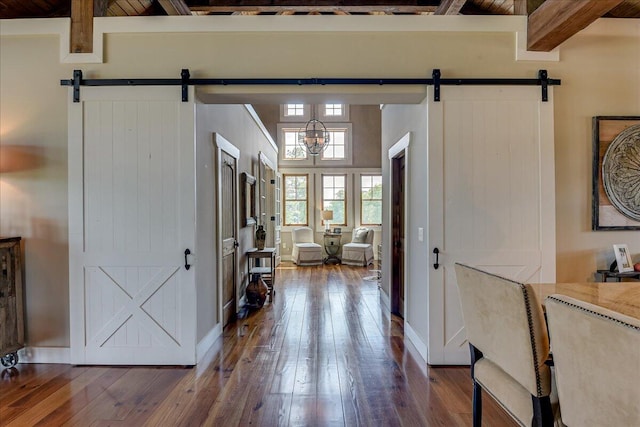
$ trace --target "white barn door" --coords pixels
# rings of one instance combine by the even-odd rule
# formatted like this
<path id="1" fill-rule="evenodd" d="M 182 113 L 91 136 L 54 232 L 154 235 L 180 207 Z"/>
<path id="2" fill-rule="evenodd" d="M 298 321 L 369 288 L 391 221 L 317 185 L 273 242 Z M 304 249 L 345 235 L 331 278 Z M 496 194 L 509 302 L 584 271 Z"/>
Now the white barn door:
<path id="1" fill-rule="evenodd" d="M 469 364 L 469 354 L 453 264 L 457 261 L 523 282 L 555 282 L 555 206 L 553 104 L 551 87 L 548 102 L 541 102 L 541 87 L 458 87 L 448 86 L 442 89 L 441 102 L 434 102 L 430 92 L 429 111 L 429 252 L 433 257 L 429 269 L 429 327 L 428 364 Z M 439 248 L 439 269 L 434 269 L 433 248 Z"/>
<path id="2" fill-rule="evenodd" d="M 195 364 L 196 313 L 194 272 L 185 268 L 185 249 L 194 250 L 195 220 L 194 127 L 194 103 L 181 101 L 179 88 L 123 87 L 96 88 L 82 87 L 80 104 L 69 101 L 69 170 L 71 362 L 77 364 L 185 364 Z"/>

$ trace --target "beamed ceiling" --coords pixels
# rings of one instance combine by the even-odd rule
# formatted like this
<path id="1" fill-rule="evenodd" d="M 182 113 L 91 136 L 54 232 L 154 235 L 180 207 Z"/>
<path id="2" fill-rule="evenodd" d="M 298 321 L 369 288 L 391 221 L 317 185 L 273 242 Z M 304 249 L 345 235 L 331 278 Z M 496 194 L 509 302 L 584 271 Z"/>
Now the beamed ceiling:
<path id="1" fill-rule="evenodd" d="M 640 18 L 640 0 L 341 0 L 335 1 L 323 0 L 23 0 L 0 0 L 0 19 L 25 18 L 72 17 L 72 52 L 91 52 L 91 42 L 92 17 L 175 15 L 528 15 L 528 49 L 536 51 L 550 51 L 600 17 L 623 18 Z"/>

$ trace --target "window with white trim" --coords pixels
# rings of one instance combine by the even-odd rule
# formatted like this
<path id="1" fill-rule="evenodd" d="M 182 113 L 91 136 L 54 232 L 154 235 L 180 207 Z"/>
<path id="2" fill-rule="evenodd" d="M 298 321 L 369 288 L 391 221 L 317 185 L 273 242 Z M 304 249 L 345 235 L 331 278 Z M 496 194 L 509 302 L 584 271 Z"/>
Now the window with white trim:
<path id="1" fill-rule="evenodd" d="M 298 137 L 300 129 L 283 128 L 282 133 L 284 141 L 283 148 L 284 148 L 283 157 L 284 160 L 303 160 L 307 159 L 308 155 L 307 151 L 298 143 Z"/>
<path id="2" fill-rule="evenodd" d="M 298 175 L 292 174 L 283 175 L 284 189 L 284 226 L 308 226 L 308 174 L 303 174 Z"/>
<path id="3" fill-rule="evenodd" d="M 334 175 L 330 175 L 322 174 L 322 210 L 333 210 L 333 219 L 331 220 L 331 224 L 345 226 L 347 225 L 347 202 L 346 185 L 347 183 L 346 174 Z"/>
<path id="4" fill-rule="evenodd" d="M 360 194 L 360 217 L 360 225 L 382 225 L 382 176 L 378 174 L 364 174 L 359 178 L 361 179 Z"/>
<path id="5" fill-rule="evenodd" d="M 321 154 L 321 160 L 345 160 L 347 156 L 346 143 L 347 145 L 347 129 L 326 128 L 330 135 L 330 140 L 329 144 L 325 150 Z"/>
<path id="6" fill-rule="evenodd" d="M 324 109 L 325 107 L 325 110 L 324 115 L 328 117 L 331 116 L 337 116 L 342 117 L 343 115 L 343 104 L 325 104 Z"/>
<path id="7" fill-rule="evenodd" d="M 280 104 L 280 122 L 307 122 L 310 118 L 310 104 L 292 103 L 290 104 Z"/>
<path id="8" fill-rule="evenodd" d="M 321 104 L 316 107 L 317 114 L 319 115 L 318 119 L 319 119 L 327 124 L 326 122 L 345 122 L 349 121 L 349 106 L 346 104 L 342 104 L 331 103 L 327 104 Z"/>
<path id="9" fill-rule="evenodd" d="M 304 104 L 285 104 L 285 108 L 284 115 L 287 117 L 300 117 L 304 116 L 305 109 L 304 108 Z"/>

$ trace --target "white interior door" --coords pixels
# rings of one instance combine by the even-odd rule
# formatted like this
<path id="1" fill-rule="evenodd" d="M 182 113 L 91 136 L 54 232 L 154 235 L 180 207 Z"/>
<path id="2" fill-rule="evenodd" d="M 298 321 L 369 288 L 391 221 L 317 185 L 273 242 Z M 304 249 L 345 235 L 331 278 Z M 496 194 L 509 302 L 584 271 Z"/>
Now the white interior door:
<path id="1" fill-rule="evenodd" d="M 69 102 L 69 197 L 70 235 L 70 311 L 72 364 L 195 364 L 195 344 L 196 322 L 194 269 L 186 270 L 185 249 L 193 251 L 195 239 L 194 102 L 181 102 L 179 88 L 81 88 L 81 103 Z"/>
<path id="2" fill-rule="evenodd" d="M 428 364 L 457 364 L 470 363 L 453 263 L 460 262 L 523 282 L 555 282 L 555 196 L 553 130 L 553 100 L 550 88 L 548 102 L 542 102 L 540 87 L 465 87 L 444 87 L 440 102 L 429 101 L 429 253 L 438 247 L 440 267 L 435 270 L 432 259 L 429 274 L 429 329 Z"/>

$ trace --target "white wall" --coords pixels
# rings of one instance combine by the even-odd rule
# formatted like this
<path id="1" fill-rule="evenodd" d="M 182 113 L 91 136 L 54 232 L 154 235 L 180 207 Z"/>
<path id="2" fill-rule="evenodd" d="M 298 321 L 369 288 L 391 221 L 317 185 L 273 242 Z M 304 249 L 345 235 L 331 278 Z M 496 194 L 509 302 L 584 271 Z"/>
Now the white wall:
<path id="1" fill-rule="evenodd" d="M 216 174 L 215 161 L 215 147 L 213 143 L 213 132 L 218 133 L 239 149 L 241 153 L 238 163 L 238 186 L 240 182 L 240 174 L 245 171 L 257 177 L 258 152 L 263 152 L 273 164 L 277 164 L 277 153 L 244 105 L 212 105 L 198 104 L 196 110 L 197 129 L 196 133 L 197 197 L 197 261 L 199 265 L 197 272 L 197 304 L 198 316 L 197 339 L 201 339 L 217 324 L 216 311 L 218 306 L 217 293 L 217 243 L 214 224 L 218 223 L 214 208 L 216 204 L 215 180 Z M 239 282 L 238 299 L 245 293 L 247 267 L 245 253 L 248 249 L 254 247 L 254 226 L 240 227 L 238 238 L 239 245 L 238 278 Z"/>
<path id="2" fill-rule="evenodd" d="M 560 46 L 560 62 L 516 62 L 514 28 L 522 28 L 522 17 L 432 17 L 426 16 L 248 17 L 198 17 L 196 32 L 176 32 L 172 23 L 182 22 L 179 18 L 131 19 L 120 20 L 121 31 L 104 35 L 104 64 L 61 64 L 59 35 L 8 35 L 8 27 L 25 26 L 19 21 L 0 23 L 0 151 L 3 159 L 11 146 L 36 154 L 21 171 L 2 171 L 0 178 L 0 235 L 23 235 L 26 255 L 27 334 L 32 346 L 69 346 L 66 171 L 67 119 L 66 103 L 69 89 L 59 86 L 59 79 L 70 79 L 74 68 L 81 68 L 87 78 L 178 77 L 182 68 L 190 68 L 193 77 L 289 77 L 293 76 L 396 77 L 429 77 L 433 68 L 441 68 L 444 77 L 534 77 L 540 68 L 547 68 L 551 78 L 562 78 L 563 84 L 554 91 L 555 100 L 557 263 L 558 281 L 592 281 L 594 269 L 607 267 L 613 258 L 611 243 L 627 243 L 637 262 L 640 252 L 640 233 L 636 231 L 614 232 L 591 232 L 591 117 L 597 115 L 640 115 L 640 21 L 632 20 L 602 19 Z M 419 280 L 419 264 L 426 264 L 426 254 L 419 246 L 411 257 L 411 281 Z M 317 92 L 367 93 L 386 89 L 378 87 L 311 88 Z M 227 92 L 234 90 L 294 93 L 300 88 L 245 88 L 217 87 L 212 91 Z M 299 59 L 307 55 L 311 45 L 316 55 L 336 59 L 319 64 Z M 135 33 L 159 22 L 172 26 L 167 32 Z M 459 23 L 480 22 L 471 33 L 460 27 Z M 235 143 L 237 137 L 222 130 L 223 135 Z M 38 29 L 54 20 L 38 20 Z M 104 17 L 97 22 L 116 22 Z M 268 31 L 259 29 L 268 22 Z M 413 233 L 417 223 L 411 219 Z"/>
<path id="3" fill-rule="evenodd" d="M 428 276 L 430 261 L 428 244 L 429 240 L 428 231 L 429 227 L 427 205 L 428 196 L 427 139 L 427 105 L 426 101 L 419 105 L 385 105 L 382 112 L 382 149 L 385 160 L 382 164 L 383 180 L 386 189 L 390 189 L 390 162 L 388 158 L 388 150 L 410 131 L 410 141 L 405 160 L 406 165 L 405 190 L 408 203 L 405 207 L 406 213 L 405 255 L 407 268 L 405 272 L 405 297 L 406 305 L 405 320 L 425 343 L 428 341 Z M 382 289 L 390 296 L 391 244 L 390 191 L 385 191 L 383 198 L 383 243 Z M 421 226 L 424 230 L 424 241 L 418 242 L 418 230 Z"/>

